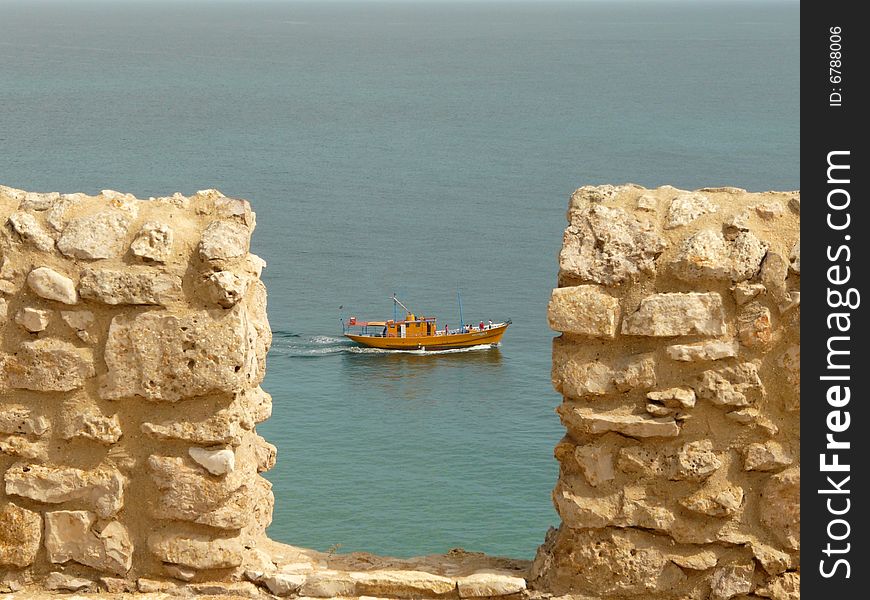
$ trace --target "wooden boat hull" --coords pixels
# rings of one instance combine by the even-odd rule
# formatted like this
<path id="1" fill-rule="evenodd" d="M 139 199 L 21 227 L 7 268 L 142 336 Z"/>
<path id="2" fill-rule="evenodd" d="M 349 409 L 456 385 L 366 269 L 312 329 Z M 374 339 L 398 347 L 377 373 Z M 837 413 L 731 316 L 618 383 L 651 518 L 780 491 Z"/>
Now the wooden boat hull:
<path id="1" fill-rule="evenodd" d="M 364 346 L 388 350 L 420 350 L 424 349 L 428 351 L 464 348 L 482 345 L 494 345 L 498 344 L 510 323 L 506 323 L 482 330 L 475 329 L 468 333 L 461 333 L 446 335 L 407 337 L 387 337 L 360 335 L 345 333 L 345 337 Z"/>

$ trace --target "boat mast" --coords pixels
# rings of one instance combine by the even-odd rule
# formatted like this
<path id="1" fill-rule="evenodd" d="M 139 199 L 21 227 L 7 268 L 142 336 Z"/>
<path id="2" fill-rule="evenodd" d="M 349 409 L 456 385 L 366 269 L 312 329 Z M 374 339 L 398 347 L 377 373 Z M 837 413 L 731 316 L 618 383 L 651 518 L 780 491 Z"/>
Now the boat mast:
<path id="1" fill-rule="evenodd" d="M 464 322 L 462 313 L 462 309 L 461 294 L 460 290 L 457 290 L 457 294 L 459 309 L 460 325 L 460 329 L 464 326 Z"/>
<path id="2" fill-rule="evenodd" d="M 394 321 L 398 321 L 397 316 L 397 306 L 401 306 L 406 312 L 406 313 L 410 314 L 411 312 L 402 302 L 398 300 L 395 293 L 391 296 L 394 303 Z"/>

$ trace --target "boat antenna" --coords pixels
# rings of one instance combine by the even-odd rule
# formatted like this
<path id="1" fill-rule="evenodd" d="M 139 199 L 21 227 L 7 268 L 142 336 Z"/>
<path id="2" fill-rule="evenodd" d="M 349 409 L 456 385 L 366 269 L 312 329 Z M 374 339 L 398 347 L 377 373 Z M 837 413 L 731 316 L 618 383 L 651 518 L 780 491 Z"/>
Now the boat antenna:
<path id="1" fill-rule="evenodd" d="M 394 321 L 397 321 L 397 306 L 401 306 L 406 312 L 410 314 L 412 312 L 400 301 L 399 301 L 395 293 L 394 293 L 391 299 L 393 300 L 394 304 Z"/>
<path id="2" fill-rule="evenodd" d="M 459 309 L 460 327 L 464 327 L 464 322 L 462 312 L 461 290 L 457 290 L 457 294 Z"/>

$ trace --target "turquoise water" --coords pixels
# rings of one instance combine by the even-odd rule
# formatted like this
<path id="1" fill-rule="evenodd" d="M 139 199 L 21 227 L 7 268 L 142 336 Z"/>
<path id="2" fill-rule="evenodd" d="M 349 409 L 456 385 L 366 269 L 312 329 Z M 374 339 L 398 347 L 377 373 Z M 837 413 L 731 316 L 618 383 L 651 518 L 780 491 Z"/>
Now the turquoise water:
<path id="1" fill-rule="evenodd" d="M 551 450 L 563 432 L 553 411 L 559 400 L 549 384 L 550 339 L 545 316 L 569 193 L 581 184 L 631 181 L 650 186 L 736 185 L 756 190 L 799 188 L 798 2 L 357 3 L 0 2 L 0 182 L 27 189 L 95 192 L 107 187 L 146 196 L 214 187 L 252 201 L 259 216 L 253 249 L 268 261 L 269 313 L 275 336 L 265 387 L 274 397 L 274 416 L 259 430 L 279 448 L 279 463 L 270 474 L 278 500 L 271 536 L 298 545 L 405 555 L 447 551 L 451 546 L 529 558 L 556 517 L 549 498 L 557 473 Z M 466 321 L 514 319 L 499 350 L 426 356 L 355 352 L 340 339 L 339 316 L 390 317 L 393 291 L 413 308 L 456 325 L 456 291 L 460 288 Z"/>

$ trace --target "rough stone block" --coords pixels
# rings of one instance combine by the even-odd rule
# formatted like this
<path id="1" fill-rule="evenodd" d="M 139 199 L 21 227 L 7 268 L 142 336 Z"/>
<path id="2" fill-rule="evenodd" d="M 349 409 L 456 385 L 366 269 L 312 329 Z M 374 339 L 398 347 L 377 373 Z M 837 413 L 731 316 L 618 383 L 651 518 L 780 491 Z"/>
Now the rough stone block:
<path id="1" fill-rule="evenodd" d="M 725 317 L 721 297 L 718 293 L 661 293 L 646 297 L 641 302 L 637 311 L 623 320 L 622 333 L 628 335 L 666 337 L 688 335 L 705 335 L 716 336 L 725 334 Z"/>
<path id="2" fill-rule="evenodd" d="M 614 338 L 619 318 L 619 300 L 603 292 L 600 287 L 591 285 L 569 287 L 559 288 L 553 290 L 548 308 L 548 319 L 550 328 L 557 331 L 594 337 Z"/>

